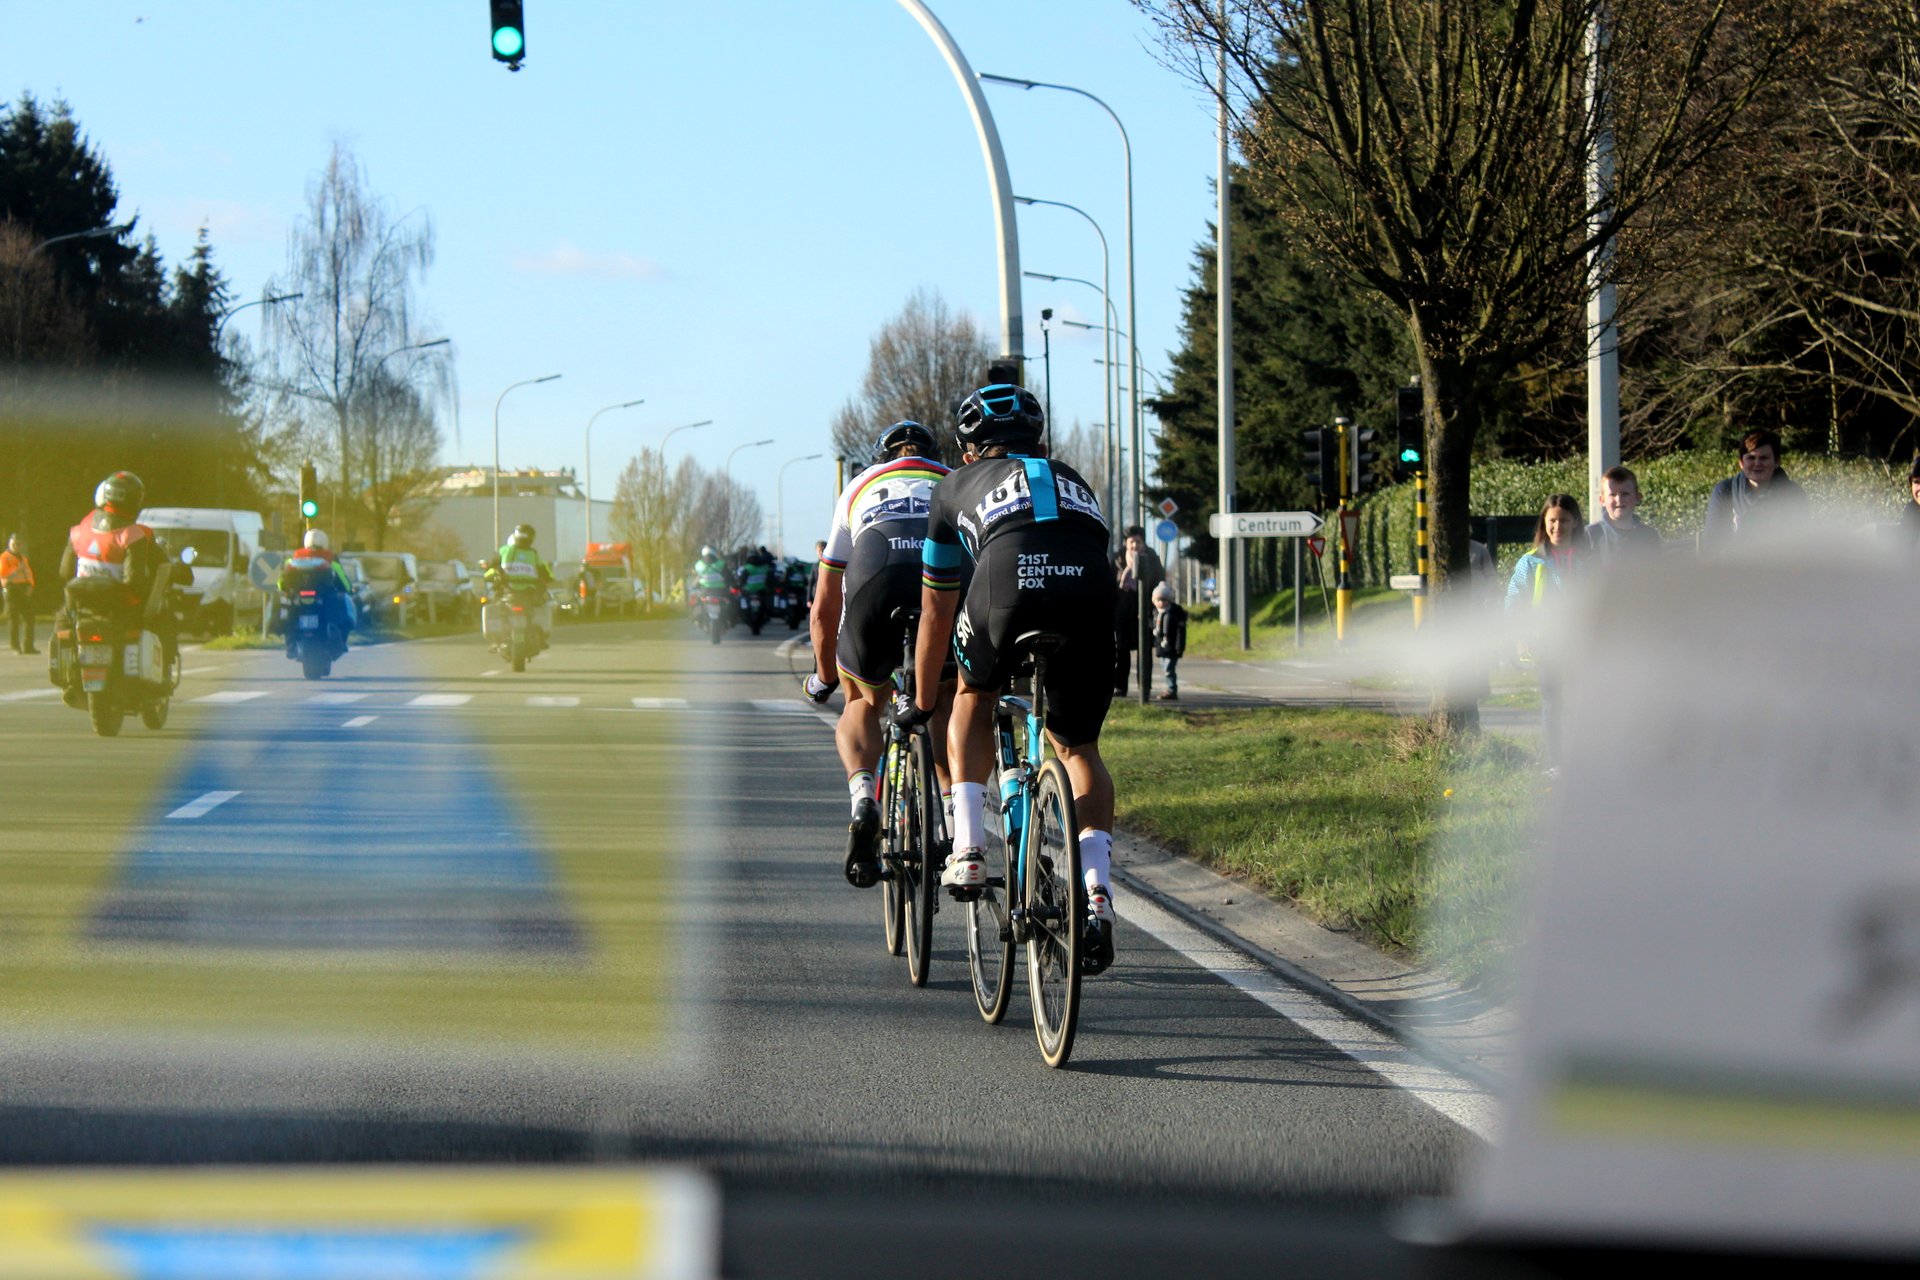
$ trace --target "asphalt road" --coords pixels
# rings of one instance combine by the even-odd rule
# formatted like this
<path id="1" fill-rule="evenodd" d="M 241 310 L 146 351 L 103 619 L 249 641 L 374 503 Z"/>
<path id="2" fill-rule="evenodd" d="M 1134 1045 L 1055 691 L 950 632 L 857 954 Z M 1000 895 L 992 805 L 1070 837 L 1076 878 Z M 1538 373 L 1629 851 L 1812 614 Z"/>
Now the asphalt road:
<path id="1" fill-rule="evenodd" d="M 718 1177 L 728 1274 L 850 1274 L 907 1264 L 920 1275 L 973 1274 L 1025 1240 L 1050 1250 L 1055 1274 L 1200 1274 L 1272 1274 L 1276 1258 L 1324 1258 L 1319 1274 L 1411 1273 L 1423 1263 L 1381 1229 L 1391 1205 L 1448 1191 L 1477 1140 L 1424 1099 L 1354 1057 L 1337 1029 L 1306 1029 L 1137 927 L 1142 910 L 1124 902 L 1117 966 L 1088 984 L 1071 1068 L 1049 1072 L 1038 1059 L 1022 994 L 1002 1027 L 982 1025 L 967 993 L 959 910 L 938 917 L 932 982 L 916 991 L 882 947 L 877 891 L 853 891 L 839 874 L 847 801 L 828 726 L 801 700 L 775 633 L 708 646 L 682 624 L 563 626 L 554 648 L 519 676 L 469 638 L 357 648 L 320 684 L 276 652 L 194 652 L 168 727 L 104 740 L 46 689 L 39 658 L 0 661 L 0 803 L 8 855 L 0 869 L 0 1158 L 13 1165 L 630 1160 L 687 1163 Z"/>

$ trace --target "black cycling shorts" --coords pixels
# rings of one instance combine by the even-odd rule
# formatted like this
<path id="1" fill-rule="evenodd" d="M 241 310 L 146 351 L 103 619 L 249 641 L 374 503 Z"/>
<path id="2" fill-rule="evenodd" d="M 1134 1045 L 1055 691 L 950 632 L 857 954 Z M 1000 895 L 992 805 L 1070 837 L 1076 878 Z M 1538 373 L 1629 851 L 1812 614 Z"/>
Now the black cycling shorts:
<path id="1" fill-rule="evenodd" d="M 844 572 L 842 613 L 838 630 L 837 665 L 842 676 L 869 688 L 886 684 L 900 663 L 904 625 L 890 617 L 896 609 L 916 610 L 920 605 L 922 524 L 916 520 L 898 533 L 888 532 L 886 521 L 864 531 L 856 540 Z"/>
<path id="2" fill-rule="evenodd" d="M 1039 528 L 1007 532 L 987 545 L 957 613 L 954 640 L 961 677 L 971 689 L 1002 690 L 1015 673 L 1014 642 L 1025 632 L 1039 630 L 1064 634 L 1067 643 L 1046 662 L 1047 729 L 1066 746 L 1078 746 L 1097 741 L 1113 695 L 1115 582 L 1103 541 Z"/>

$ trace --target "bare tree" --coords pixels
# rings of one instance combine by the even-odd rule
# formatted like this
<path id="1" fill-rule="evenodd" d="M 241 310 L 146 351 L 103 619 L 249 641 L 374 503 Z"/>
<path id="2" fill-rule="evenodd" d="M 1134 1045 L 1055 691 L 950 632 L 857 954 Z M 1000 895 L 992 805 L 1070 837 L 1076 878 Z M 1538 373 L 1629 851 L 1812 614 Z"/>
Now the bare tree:
<path id="1" fill-rule="evenodd" d="M 1160 20 L 1171 47 L 1206 84 L 1224 58 L 1248 179 L 1313 255 L 1386 301 L 1407 323 L 1424 389 L 1432 535 L 1439 585 L 1467 579 L 1469 474 L 1476 433 L 1500 383 L 1552 346 L 1557 325 L 1586 298 L 1588 255 L 1612 247 L 1632 218 L 1685 183 L 1737 127 L 1805 30 L 1787 0 L 1534 0 L 1499 6 L 1476 0 L 1138 0 Z M 1588 193 L 1587 159 L 1609 129 L 1615 158 L 1610 190 Z M 1473 723 L 1472 702 L 1455 696 L 1436 706 L 1437 721 L 1449 730 Z M 1590 56 L 1589 33 L 1610 31 L 1605 51 Z"/>
<path id="2" fill-rule="evenodd" d="M 841 408 L 831 425 L 835 455 L 863 465 L 869 459 L 876 439 L 889 425 L 909 418 L 930 428 L 938 440 L 949 433 L 955 404 L 981 383 L 993 353 L 987 337 L 968 313 L 952 311 L 936 291 L 916 289 L 898 314 L 884 324 L 871 341 L 868 369 L 859 395 Z"/>
<path id="3" fill-rule="evenodd" d="M 699 470 L 692 460 L 683 458 L 678 470 L 667 469 L 662 449 L 644 446 L 625 466 L 616 485 L 610 524 L 618 539 L 628 542 L 637 554 L 641 574 L 653 577 L 657 589 L 663 592 L 669 579 L 669 567 L 690 564 L 699 544 L 687 545 L 694 536 L 692 514 L 699 483 Z"/>
<path id="4" fill-rule="evenodd" d="M 699 530 L 699 542 L 711 545 L 723 555 L 758 541 L 763 520 L 763 514 L 756 496 L 747 486 L 724 475 L 705 473 L 701 475 L 695 499 L 693 526 Z"/>
<path id="5" fill-rule="evenodd" d="M 1105 430 L 1091 428 L 1076 420 L 1071 428 L 1063 432 L 1056 423 L 1048 431 L 1048 451 L 1050 456 L 1065 463 L 1098 486 L 1100 477 L 1104 476 L 1107 445 Z"/>
<path id="6" fill-rule="evenodd" d="M 444 439 L 430 407 L 418 387 L 383 369 L 372 374 L 358 389 L 353 408 L 354 429 L 350 434 L 355 473 L 366 476 L 363 489 L 374 549 L 386 550 L 387 538 L 408 508 L 409 499 L 419 496 L 429 484 Z"/>
<path id="7" fill-rule="evenodd" d="M 356 509 L 360 493 L 354 479 L 372 479 L 357 467 L 353 438 L 356 428 L 382 422 L 356 414 L 383 361 L 414 341 L 415 285 L 432 263 L 434 234 L 424 213 L 397 217 L 371 190 L 359 161 L 339 143 L 334 144 L 326 166 L 309 187 L 306 212 L 291 234 L 287 270 L 266 283 L 267 293 L 300 293 L 299 299 L 268 309 L 273 378 L 279 393 L 323 407 L 326 428 L 334 435 L 336 508 L 343 526 L 335 532 L 344 545 L 368 516 Z"/>

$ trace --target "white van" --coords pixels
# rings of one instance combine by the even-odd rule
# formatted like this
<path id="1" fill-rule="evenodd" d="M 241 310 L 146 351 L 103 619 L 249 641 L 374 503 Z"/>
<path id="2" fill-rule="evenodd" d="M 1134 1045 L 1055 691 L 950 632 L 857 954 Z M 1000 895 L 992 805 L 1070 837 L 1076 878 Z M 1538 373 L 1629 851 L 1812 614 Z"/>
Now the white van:
<path id="1" fill-rule="evenodd" d="M 181 588 L 189 600 L 183 626 L 187 631 L 221 635 L 232 631 L 235 619 L 253 617 L 257 623 L 262 603 L 262 591 L 251 582 L 249 572 L 254 557 L 262 550 L 264 523 L 260 513 L 241 510 L 169 507 L 144 509 L 138 519 L 164 541 L 175 558 L 189 545 L 196 550 L 191 586 Z"/>

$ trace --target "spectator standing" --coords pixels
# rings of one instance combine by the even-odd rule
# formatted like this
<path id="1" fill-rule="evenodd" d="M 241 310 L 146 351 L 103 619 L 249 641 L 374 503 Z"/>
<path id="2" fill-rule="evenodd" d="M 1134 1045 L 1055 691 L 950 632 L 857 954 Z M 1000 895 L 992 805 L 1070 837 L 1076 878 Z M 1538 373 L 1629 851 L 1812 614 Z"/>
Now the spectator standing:
<path id="1" fill-rule="evenodd" d="M 1171 585 L 1163 580 L 1153 591 L 1152 598 L 1155 612 L 1151 629 L 1156 653 L 1161 657 L 1167 689 L 1158 697 L 1162 700 L 1177 700 L 1177 665 L 1185 650 L 1187 616 L 1186 611 L 1175 599 Z"/>
<path id="2" fill-rule="evenodd" d="M 1766 429 L 1748 433 L 1742 440 L 1738 474 L 1716 484 L 1710 494 L 1701 540 L 1703 546 L 1724 542 L 1731 536 L 1751 533 L 1758 529 L 1778 529 L 1804 518 L 1807 512 L 1806 494 L 1782 469 L 1780 436 Z"/>
<path id="3" fill-rule="evenodd" d="M 1145 530 L 1141 525 L 1127 527 L 1123 549 L 1116 557 L 1117 597 L 1115 619 L 1116 638 L 1113 689 L 1115 696 L 1123 697 L 1127 695 L 1132 656 L 1139 648 L 1140 611 L 1142 595 L 1149 596 L 1165 577 L 1159 556 L 1147 545 Z"/>
<path id="4" fill-rule="evenodd" d="M 1546 609 L 1565 591 L 1577 572 L 1577 559 L 1582 547 L 1580 508 L 1576 499 L 1567 493 L 1549 496 L 1537 521 L 1533 548 L 1520 558 L 1509 580 L 1504 602 L 1509 615 Z M 1531 645 L 1533 627 L 1528 627 L 1518 647 L 1522 663 L 1532 663 L 1538 675 L 1546 765 L 1549 774 L 1557 774 L 1560 757 L 1560 672 L 1552 656 L 1536 654 Z"/>
<path id="5" fill-rule="evenodd" d="M 9 623 L 9 643 L 15 652 L 28 655 L 40 652 L 35 646 L 33 603 L 35 578 L 27 556 L 25 540 L 19 533 L 9 536 L 5 552 L 0 552 L 0 589 L 4 589 L 4 604 Z"/>
<path id="6" fill-rule="evenodd" d="M 1616 466 L 1604 472 L 1600 487 L 1601 518 L 1586 527 L 1588 548 L 1600 562 L 1609 562 L 1620 556 L 1657 555 L 1662 545 L 1659 533 L 1636 515 L 1641 496 L 1635 473 L 1623 466 Z"/>

